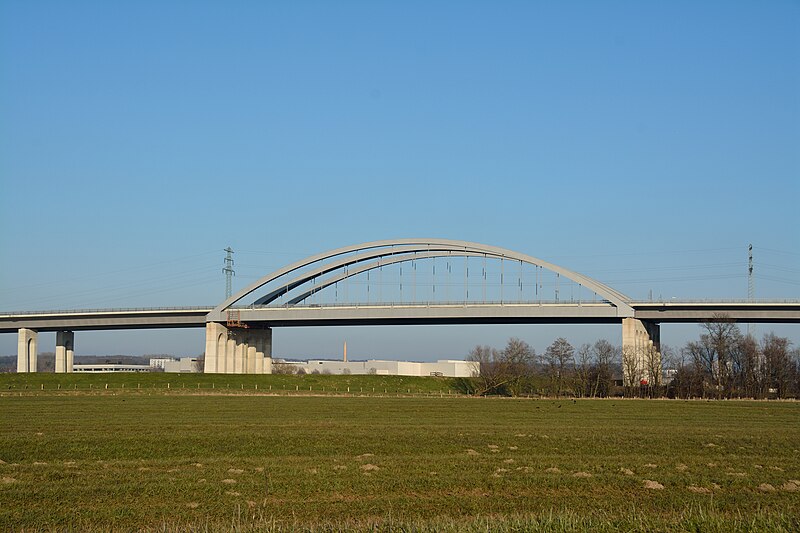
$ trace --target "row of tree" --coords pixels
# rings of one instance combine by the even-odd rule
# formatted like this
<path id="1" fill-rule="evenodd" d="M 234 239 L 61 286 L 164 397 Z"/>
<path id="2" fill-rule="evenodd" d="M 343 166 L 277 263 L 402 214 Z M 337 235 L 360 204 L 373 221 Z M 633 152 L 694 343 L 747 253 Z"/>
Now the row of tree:
<path id="1" fill-rule="evenodd" d="M 480 375 L 458 380 L 457 385 L 463 392 L 479 395 L 534 395 L 583 397 L 634 396 L 690 398 L 800 398 L 800 350 L 792 350 L 789 339 L 769 333 L 759 342 L 751 336 L 743 335 L 736 324 L 720 316 L 713 322 L 702 324 L 703 332 L 698 340 L 689 342 L 679 351 L 663 345 L 661 351 L 650 348 L 646 354 L 629 353 L 603 339 L 591 344 L 583 344 L 576 349 L 565 338 L 558 338 L 540 355 L 523 340 L 513 337 L 501 351 L 487 346 L 476 346 L 467 356 L 468 360 L 480 363 Z M 647 375 L 648 379 L 623 379 L 627 375 Z"/>
<path id="2" fill-rule="evenodd" d="M 800 398 L 800 350 L 792 348 L 789 339 L 770 333 L 765 334 L 760 342 L 750 335 L 743 335 L 737 325 L 724 317 L 716 321 L 702 325 L 704 331 L 698 340 L 688 342 L 684 348 L 668 359 L 673 373 L 669 386 L 676 397 L 753 398 Z"/>

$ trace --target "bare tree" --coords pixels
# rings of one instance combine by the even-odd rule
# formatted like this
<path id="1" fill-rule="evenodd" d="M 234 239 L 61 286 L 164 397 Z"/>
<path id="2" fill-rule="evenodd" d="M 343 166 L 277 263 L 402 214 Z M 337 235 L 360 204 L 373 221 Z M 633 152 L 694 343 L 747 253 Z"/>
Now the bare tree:
<path id="1" fill-rule="evenodd" d="M 644 350 L 642 361 L 643 361 L 645 374 L 647 377 L 647 389 L 650 396 L 660 396 L 662 392 L 661 389 L 663 377 L 663 359 L 661 351 L 654 345 L 650 345 L 642 349 Z"/>
<path id="2" fill-rule="evenodd" d="M 621 356 L 623 379 L 627 395 L 635 395 L 639 389 L 641 381 L 643 377 L 643 369 L 641 363 L 641 359 L 640 355 L 633 346 L 623 346 Z"/>
<path id="3" fill-rule="evenodd" d="M 591 344 L 585 343 L 578 348 L 577 353 L 576 376 L 576 393 L 579 397 L 591 395 L 591 388 L 590 381 L 592 370 L 592 366 L 591 362 L 593 353 Z"/>
<path id="4" fill-rule="evenodd" d="M 733 352 L 731 362 L 731 377 L 732 381 L 731 386 L 741 396 L 756 398 L 761 398 L 764 396 L 762 375 L 761 352 L 757 341 L 750 335 L 741 337 L 738 348 Z"/>
<path id="5" fill-rule="evenodd" d="M 766 382 L 770 392 L 774 391 L 778 398 L 785 398 L 789 396 L 793 371 L 795 366 L 791 359 L 789 346 L 791 345 L 787 338 L 776 336 L 773 332 L 764 336 L 762 343 L 762 347 L 764 358 L 764 373 Z"/>
<path id="6" fill-rule="evenodd" d="M 596 341 L 592 348 L 596 366 L 594 384 L 592 395 L 605 397 L 610 395 L 613 384 L 613 369 L 618 356 L 618 349 L 605 339 Z"/>
<path id="7" fill-rule="evenodd" d="M 500 355 L 498 351 L 486 345 L 478 345 L 470 351 L 467 357 L 468 361 L 479 363 L 480 372 L 477 376 L 473 376 L 478 380 L 478 385 L 475 392 L 479 395 L 484 395 L 496 392 L 507 383 L 508 379 L 501 361 Z"/>
<path id="8" fill-rule="evenodd" d="M 567 377 L 568 372 L 574 364 L 574 348 L 565 338 L 557 338 L 546 350 L 544 358 L 548 368 L 552 386 L 555 390 L 557 396 L 560 396 L 564 388 L 564 383 Z"/>
<path id="9" fill-rule="evenodd" d="M 713 316 L 712 321 L 702 324 L 707 333 L 701 336 L 701 343 L 706 345 L 705 350 L 710 359 L 715 359 L 712 366 L 714 367 L 712 375 L 715 380 L 715 386 L 718 397 L 731 395 L 730 383 L 731 365 L 736 351 L 740 344 L 741 334 L 737 325 L 726 314 L 718 314 Z"/>
<path id="10" fill-rule="evenodd" d="M 467 360 L 479 363 L 480 369 L 480 375 L 476 376 L 478 384 L 474 392 L 479 395 L 492 394 L 503 394 L 518 395 L 530 390 L 530 385 L 534 370 L 535 351 L 525 342 L 517 338 L 513 338 L 508 341 L 507 346 L 501 351 L 485 346 L 477 346 L 467 355 Z"/>
<path id="11" fill-rule="evenodd" d="M 530 391 L 531 385 L 531 379 L 534 372 L 535 354 L 535 350 L 526 342 L 514 337 L 509 340 L 506 346 L 500 355 L 502 363 L 505 372 L 508 376 L 507 387 L 510 393 L 515 396 Z"/>

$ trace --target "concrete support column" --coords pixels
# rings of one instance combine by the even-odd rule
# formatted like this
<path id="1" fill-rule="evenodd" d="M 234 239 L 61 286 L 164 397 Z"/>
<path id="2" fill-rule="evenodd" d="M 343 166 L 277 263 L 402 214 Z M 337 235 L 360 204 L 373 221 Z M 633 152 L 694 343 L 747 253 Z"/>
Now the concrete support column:
<path id="1" fill-rule="evenodd" d="M 236 347 L 235 332 L 229 331 L 227 340 L 226 345 L 226 360 L 224 369 L 220 369 L 220 373 L 232 374 L 235 373 L 235 365 L 234 367 L 235 359 Z"/>
<path id="2" fill-rule="evenodd" d="M 221 373 L 234 374 L 271 373 L 271 355 L 272 333 L 271 329 L 249 329 L 239 328 L 229 329 L 221 323 L 207 323 L 206 328 L 206 347 L 204 373 Z"/>
<path id="3" fill-rule="evenodd" d="M 272 329 L 264 329 L 261 338 L 261 343 L 259 351 L 262 361 L 262 368 L 261 373 L 266 374 L 272 374 Z"/>
<path id="4" fill-rule="evenodd" d="M 244 338 L 241 334 L 237 334 L 235 340 L 236 344 L 235 345 L 234 368 L 233 373 L 240 374 L 246 373 L 246 365 L 247 345 Z"/>
<path id="5" fill-rule="evenodd" d="M 38 332 L 34 330 L 25 328 L 18 329 L 18 350 L 17 373 L 37 372 L 37 354 Z"/>
<path id="6" fill-rule="evenodd" d="M 625 386 L 639 386 L 643 381 L 652 384 L 660 384 L 661 377 L 660 327 L 658 323 L 630 318 L 624 318 L 622 322 L 622 362 L 623 380 Z"/>
<path id="7" fill-rule="evenodd" d="M 246 354 L 246 358 L 245 373 L 252 374 L 256 373 L 257 361 L 257 357 L 261 357 L 257 354 L 256 339 L 248 339 L 246 346 L 247 350 Z"/>
<path id="8" fill-rule="evenodd" d="M 206 343 L 204 369 L 204 373 L 221 373 L 225 371 L 226 359 L 226 352 L 228 337 L 228 329 L 223 325 L 219 323 L 210 322 L 206 324 Z"/>
<path id="9" fill-rule="evenodd" d="M 56 335 L 55 362 L 55 373 L 69 373 L 73 372 L 74 362 L 74 332 L 68 331 L 58 331 Z"/>
<path id="10" fill-rule="evenodd" d="M 254 371 L 255 374 L 263 374 L 264 372 L 263 367 L 264 369 L 264 359 L 263 352 L 259 351 L 259 349 L 255 347 L 255 351 L 254 358 L 255 358 Z"/>
<path id="11" fill-rule="evenodd" d="M 259 374 L 271 373 L 271 356 L 272 330 L 268 328 L 264 329 L 252 330 L 251 340 L 254 350 L 254 366 L 251 372 Z"/>

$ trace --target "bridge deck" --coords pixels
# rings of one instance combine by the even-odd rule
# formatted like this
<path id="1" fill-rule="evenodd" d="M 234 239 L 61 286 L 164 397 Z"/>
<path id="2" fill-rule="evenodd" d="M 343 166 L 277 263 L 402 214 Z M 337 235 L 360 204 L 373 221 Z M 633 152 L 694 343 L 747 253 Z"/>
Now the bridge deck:
<path id="1" fill-rule="evenodd" d="M 606 302 L 580 302 L 496 303 L 464 303 L 372 304 L 321 306 L 249 307 L 237 309 L 241 322 L 274 327 L 299 326 L 356 325 L 573 323 L 619 323 L 622 319 L 616 307 Z M 0 333 L 16 332 L 20 327 L 39 331 L 174 328 L 205 327 L 211 307 L 163 308 L 51 311 L 0 314 Z M 780 301 L 703 301 L 631 302 L 636 318 L 660 323 L 679 322 L 691 323 L 712 320 L 723 314 L 738 322 L 800 323 L 800 300 Z"/>
<path id="2" fill-rule="evenodd" d="M 118 329 L 144 329 L 205 327 L 206 316 L 212 308 L 153 308 L 89 310 L 50 311 L 15 313 L 0 313 L 0 333 L 16 332 L 19 328 L 28 328 L 43 332 L 67 330 L 72 331 Z"/>

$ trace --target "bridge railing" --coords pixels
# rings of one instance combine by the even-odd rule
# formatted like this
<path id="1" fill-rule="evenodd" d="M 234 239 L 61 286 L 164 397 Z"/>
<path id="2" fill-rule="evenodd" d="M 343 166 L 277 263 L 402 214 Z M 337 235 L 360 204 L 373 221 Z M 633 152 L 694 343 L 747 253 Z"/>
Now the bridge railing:
<path id="1" fill-rule="evenodd" d="M 646 300 L 631 300 L 630 305 L 642 305 L 695 304 L 796 304 L 800 303 L 800 299 L 767 299 L 763 298 L 755 299 L 743 299 L 739 298 L 727 299 L 714 298 L 698 299 L 665 299 Z"/>
<path id="2" fill-rule="evenodd" d="M 414 302 L 404 301 L 382 302 L 342 302 L 319 304 L 307 304 L 253 305 L 233 306 L 229 309 L 243 310 L 252 309 L 290 309 L 294 308 L 303 309 L 329 308 L 378 307 L 471 307 L 494 306 L 545 306 L 559 305 L 570 306 L 613 305 L 608 300 L 539 300 L 535 301 L 523 300 L 471 301 L 457 300 L 459 301 L 420 301 Z"/>
<path id="3" fill-rule="evenodd" d="M 125 308 L 108 308 L 102 309 L 98 308 L 90 309 L 73 309 L 51 310 L 13 311 L 6 312 L 0 310 L 0 316 L 24 316 L 47 315 L 93 314 L 100 313 L 120 313 L 143 312 L 151 312 L 188 311 L 209 312 L 214 306 L 180 306 L 178 307 L 147 307 Z"/>

